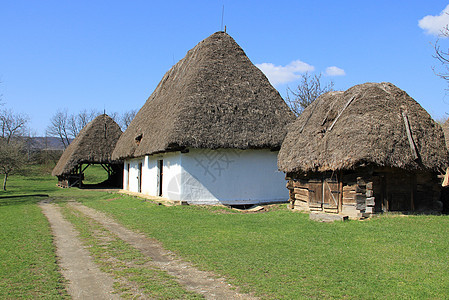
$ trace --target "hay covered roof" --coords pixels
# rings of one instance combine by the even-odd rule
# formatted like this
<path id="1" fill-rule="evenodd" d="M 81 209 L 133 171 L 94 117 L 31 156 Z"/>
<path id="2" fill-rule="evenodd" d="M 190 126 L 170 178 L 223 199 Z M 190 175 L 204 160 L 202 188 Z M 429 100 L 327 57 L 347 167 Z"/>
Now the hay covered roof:
<path id="1" fill-rule="evenodd" d="M 86 163 L 110 163 L 113 150 L 122 132 L 119 126 L 112 118 L 105 114 L 103 114 L 98 116 L 81 130 L 77 136 L 65 150 L 52 172 L 52 176 L 58 176 L 68 174 L 79 164 Z"/>
<path id="2" fill-rule="evenodd" d="M 125 158 L 189 148 L 236 148 L 240 149 L 257 148 L 279 149 L 286 132 L 286 125 L 294 121 L 294 116 L 279 94 L 271 85 L 263 73 L 253 65 L 239 45 L 227 33 L 217 32 L 202 41 L 187 53 L 185 57 L 170 69 L 164 76 L 155 90 L 145 103 L 121 137 L 113 154 L 113 158 Z"/>
<path id="3" fill-rule="evenodd" d="M 447 120 L 446 120 L 442 126 L 443 131 L 444 133 L 446 145 L 447 148 L 449 148 L 449 119 Z"/>
<path id="4" fill-rule="evenodd" d="M 389 83 L 365 83 L 351 88 L 343 92 L 332 92 L 322 95 L 308 107 L 304 111 L 290 128 L 281 148 L 278 158 L 278 168 L 285 172 L 294 172 L 323 171 L 349 169 L 365 165 L 387 166 L 412 170 L 417 169 L 428 169 L 435 170 L 446 167 L 448 157 L 442 129 L 421 106 L 404 91 Z M 406 123 L 404 116 L 408 119 L 411 142 L 407 132 Z M 411 144 L 414 144 L 418 158 L 413 154 Z"/>

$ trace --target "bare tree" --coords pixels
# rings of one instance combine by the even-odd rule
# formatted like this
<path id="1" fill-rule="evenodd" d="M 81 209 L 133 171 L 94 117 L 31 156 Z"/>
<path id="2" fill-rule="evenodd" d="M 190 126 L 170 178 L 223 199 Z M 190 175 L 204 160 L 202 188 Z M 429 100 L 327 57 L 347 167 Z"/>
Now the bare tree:
<path id="1" fill-rule="evenodd" d="M 0 141 L 0 171 L 4 176 L 3 186 L 3 190 L 6 191 L 6 186 L 8 177 L 15 171 L 16 171 L 23 167 L 24 161 L 23 144 L 18 140 L 11 140 L 7 143 L 7 139 L 1 138 Z"/>
<path id="2" fill-rule="evenodd" d="M 120 123 L 119 121 L 118 123 L 123 131 L 125 131 L 131 122 L 134 118 L 137 113 L 137 109 L 132 109 L 134 110 L 127 111 L 123 113 L 120 119 Z"/>
<path id="3" fill-rule="evenodd" d="M 28 122 L 28 117 L 25 115 L 15 113 L 10 110 L 6 110 L 1 111 L 0 115 L 1 137 L 9 143 L 13 137 L 21 136 L 25 135 L 27 122 Z"/>
<path id="4" fill-rule="evenodd" d="M 74 138 L 78 135 L 82 128 L 83 128 L 97 116 L 100 114 L 98 111 L 93 109 L 89 111 L 85 109 L 76 114 L 74 114 L 70 115 L 68 122 L 68 129 L 71 137 Z"/>
<path id="5" fill-rule="evenodd" d="M 55 115 L 53 115 L 52 119 L 51 117 L 50 124 L 47 129 L 48 134 L 52 136 L 56 136 L 59 137 L 65 149 L 70 144 L 69 133 L 69 128 L 67 111 L 65 109 L 64 111 L 58 110 Z"/>
<path id="6" fill-rule="evenodd" d="M 436 71 L 435 67 L 433 69 L 436 75 L 447 81 L 449 81 L 449 48 L 448 50 L 444 50 L 442 49 L 440 44 L 440 40 L 437 40 L 434 45 L 435 53 L 433 57 L 437 59 L 441 64 L 443 67 L 443 71 Z M 445 25 L 447 26 L 445 27 L 441 30 L 440 37 L 445 38 L 449 38 L 449 25 Z"/>
<path id="7" fill-rule="evenodd" d="M 26 126 L 28 122 L 28 116 L 14 113 L 12 110 L 3 110 L 0 114 L 1 137 L 0 138 L 0 173 L 4 174 L 3 190 L 6 190 L 6 185 L 8 177 L 13 172 L 20 169 L 25 162 L 23 148 L 23 141 L 26 131 Z"/>
<path id="8" fill-rule="evenodd" d="M 327 92 L 333 91 L 334 82 L 332 81 L 324 85 L 321 81 L 321 74 L 317 75 L 310 75 L 309 73 L 301 74 L 301 80 L 299 84 L 294 91 L 288 87 L 287 92 L 286 102 L 295 114 L 297 117 L 301 114 L 303 110 L 321 95 Z"/>

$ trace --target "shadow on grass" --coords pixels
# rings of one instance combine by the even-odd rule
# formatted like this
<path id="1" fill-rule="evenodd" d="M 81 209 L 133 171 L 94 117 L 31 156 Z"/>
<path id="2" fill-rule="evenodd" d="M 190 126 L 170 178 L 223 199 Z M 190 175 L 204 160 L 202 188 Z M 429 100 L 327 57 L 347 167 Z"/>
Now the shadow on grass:
<path id="1" fill-rule="evenodd" d="M 20 195 L 4 196 L 0 196 L 0 206 L 17 205 L 29 204 L 33 204 L 38 202 L 42 200 L 42 198 L 47 198 L 50 196 L 46 194 L 30 194 L 28 195 Z"/>

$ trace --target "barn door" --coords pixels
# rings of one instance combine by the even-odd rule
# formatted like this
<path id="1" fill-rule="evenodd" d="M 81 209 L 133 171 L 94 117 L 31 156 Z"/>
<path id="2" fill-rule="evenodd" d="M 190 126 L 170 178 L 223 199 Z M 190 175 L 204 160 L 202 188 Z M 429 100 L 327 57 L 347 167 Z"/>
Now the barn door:
<path id="1" fill-rule="evenodd" d="M 319 180 L 311 179 L 308 184 L 309 194 L 309 208 L 312 210 L 322 210 L 323 206 L 323 201 L 322 184 L 322 180 Z"/>
<path id="2" fill-rule="evenodd" d="M 330 212 L 334 212 L 338 213 L 339 201 L 340 197 L 339 196 L 339 185 L 338 178 L 335 176 L 331 176 L 333 177 L 323 179 L 323 209 L 325 210 L 329 210 Z"/>
<path id="3" fill-rule="evenodd" d="M 335 174 L 329 177 L 325 176 L 324 175 L 323 179 L 317 179 L 309 180 L 309 208 L 312 210 L 326 211 L 331 212 L 338 213 L 340 197 L 339 184 L 338 179 Z"/>

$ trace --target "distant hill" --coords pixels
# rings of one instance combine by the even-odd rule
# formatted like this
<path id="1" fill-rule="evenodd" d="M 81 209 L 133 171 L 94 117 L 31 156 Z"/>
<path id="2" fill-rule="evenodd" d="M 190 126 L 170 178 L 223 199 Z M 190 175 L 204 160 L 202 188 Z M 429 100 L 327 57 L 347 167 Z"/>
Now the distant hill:
<path id="1" fill-rule="evenodd" d="M 47 150 L 64 150 L 64 146 L 60 138 L 54 137 L 33 137 L 32 140 L 31 146 L 33 149 L 40 150 L 46 149 Z M 71 138 L 70 142 L 73 140 Z"/>

